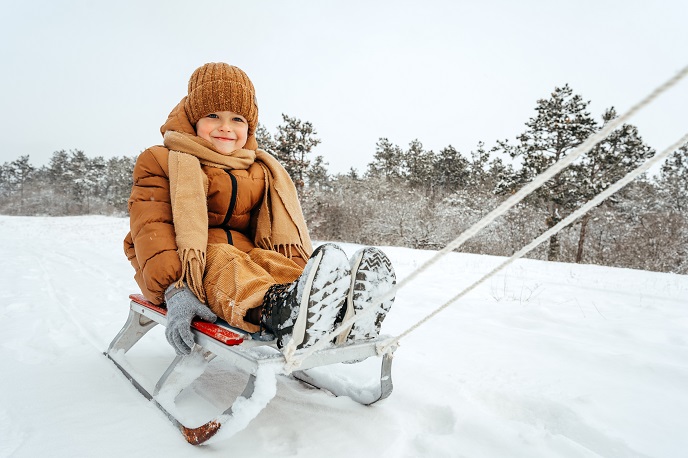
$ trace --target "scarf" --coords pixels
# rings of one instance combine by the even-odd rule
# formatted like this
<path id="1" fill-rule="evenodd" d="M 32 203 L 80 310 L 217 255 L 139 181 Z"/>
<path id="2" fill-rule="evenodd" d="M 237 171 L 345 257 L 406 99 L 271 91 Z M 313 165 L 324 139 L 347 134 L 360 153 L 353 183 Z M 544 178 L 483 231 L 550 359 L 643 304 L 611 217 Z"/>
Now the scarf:
<path id="1" fill-rule="evenodd" d="M 234 169 L 247 170 L 256 160 L 264 170 L 265 190 L 257 216 L 254 243 L 259 248 L 281 252 L 291 259 L 294 250 L 304 259 L 308 259 L 313 250 L 303 214 L 294 185 L 288 173 L 275 157 L 262 150 L 238 149 L 228 156 L 217 152 L 209 141 L 190 134 L 168 130 L 164 135 L 164 144 L 170 151 L 168 160 L 171 204 L 178 252 L 182 266 L 182 274 L 178 282 L 179 287 L 184 281 L 199 299 L 205 303 L 206 295 L 203 286 L 203 275 L 205 271 L 208 230 L 207 199 L 207 175 L 201 170 L 201 164 L 229 170 Z"/>

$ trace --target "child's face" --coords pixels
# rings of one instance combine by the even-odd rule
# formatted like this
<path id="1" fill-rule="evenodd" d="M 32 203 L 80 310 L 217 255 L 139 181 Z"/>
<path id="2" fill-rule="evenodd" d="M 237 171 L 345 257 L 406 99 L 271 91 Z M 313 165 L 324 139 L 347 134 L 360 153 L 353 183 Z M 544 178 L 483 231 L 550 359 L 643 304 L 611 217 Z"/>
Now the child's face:
<path id="1" fill-rule="evenodd" d="M 199 119 L 196 125 L 196 132 L 198 136 L 211 142 L 219 152 L 226 155 L 230 155 L 234 151 L 243 148 L 247 142 L 248 132 L 248 124 L 246 119 L 242 116 L 236 113 L 228 111 L 217 111 L 209 114 Z"/>

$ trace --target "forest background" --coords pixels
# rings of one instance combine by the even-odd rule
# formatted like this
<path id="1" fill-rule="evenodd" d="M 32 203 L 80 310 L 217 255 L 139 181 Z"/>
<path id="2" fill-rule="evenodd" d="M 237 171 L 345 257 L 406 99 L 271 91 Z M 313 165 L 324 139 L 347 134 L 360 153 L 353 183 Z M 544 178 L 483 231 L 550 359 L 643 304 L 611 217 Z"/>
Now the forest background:
<path id="1" fill-rule="evenodd" d="M 283 114 L 282 121 L 273 134 L 260 125 L 257 134 L 259 145 L 281 161 L 296 184 L 313 239 L 439 250 L 527 182 L 564 156 L 618 115 L 612 106 L 596 117 L 587 110 L 590 103 L 566 85 L 554 89 L 549 97 L 535 101 L 535 114 L 526 122 L 524 131 L 514 139 L 497 140 L 490 146 L 480 141 L 471 152 L 460 152 L 450 144 L 438 151 L 426 150 L 418 138 L 404 148 L 380 137 L 365 171 L 351 169 L 347 174 L 329 174 L 323 156 L 316 153 L 319 140 L 314 124 Z M 672 153 L 655 174 L 643 176 L 528 255 L 533 258 L 688 274 L 688 143 Z M 509 256 L 656 153 L 633 124 L 624 124 L 573 164 L 457 250 L 465 252 Z M 94 214 L 126 216 L 135 156 L 90 157 L 83 150 L 55 151 L 47 165 L 35 168 L 28 154 L 0 165 L 0 214 L 57 216 Z"/>

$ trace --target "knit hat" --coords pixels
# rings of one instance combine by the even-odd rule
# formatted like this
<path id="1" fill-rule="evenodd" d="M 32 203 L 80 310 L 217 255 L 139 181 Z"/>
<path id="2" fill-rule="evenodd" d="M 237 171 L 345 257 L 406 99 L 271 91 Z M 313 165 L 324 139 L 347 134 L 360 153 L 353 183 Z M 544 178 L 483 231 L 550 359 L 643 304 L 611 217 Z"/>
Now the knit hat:
<path id="1" fill-rule="evenodd" d="M 239 114 L 246 118 L 249 127 L 248 134 L 254 134 L 258 120 L 258 110 L 254 87 L 247 74 L 237 67 L 222 63 L 207 63 L 194 71 L 190 78 L 188 85 L 188 93 L 184 108 L 189 121 L 195 126 L 200 118 L 216 111 L 231 111 Z"/>

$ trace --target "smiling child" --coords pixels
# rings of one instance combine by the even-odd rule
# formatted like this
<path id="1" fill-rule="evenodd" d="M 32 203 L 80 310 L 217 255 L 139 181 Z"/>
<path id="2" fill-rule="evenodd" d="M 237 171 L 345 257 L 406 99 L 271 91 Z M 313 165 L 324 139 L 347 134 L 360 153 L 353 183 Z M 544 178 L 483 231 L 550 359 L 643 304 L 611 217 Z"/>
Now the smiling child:
<path id="1" fill-rule="evenodd" d="M 377 293 L 392 287 L 395 280 L 391 263 L 382 252 L 374 248 L 360 249 L 351 261 L 337 245 L 323 244 L 314 252 L 293 181 L 284 168 L 273 156 L 258 148 L 255 137 L 258 120 L 258 107 L 253 84 L 241 69 L 224 63 L 208 63 L 195 70 L 189 81 L 187 94 L 172 111 L 160 130 L 164 140 L 163 145 L 148 148 L 138 157 L 134 170 L 134 184 L 129 202 L 130 231 L 124 242 L 125 253 L 135 270 L 135 279 L 145 297 L 154 304 L 166 304 L 168 322 L 165 335 L 178 354 L 189 354 L 194 344 L 190 323 L 195 316 L 214 322 L 217 315 L 232 325 L 248 332 L 275 335 L 279 347 L 290 336 L 300 348 L 312 345 L 323 335 L 331 331 L 346 317 L 363 308 L 373 297 L 365 292 L 373 286 Z M 381 322 L 392 303 L 392 299 L 385 302 L 371 318 L 348 331 L 339 342 L 377 336 Z"/>

